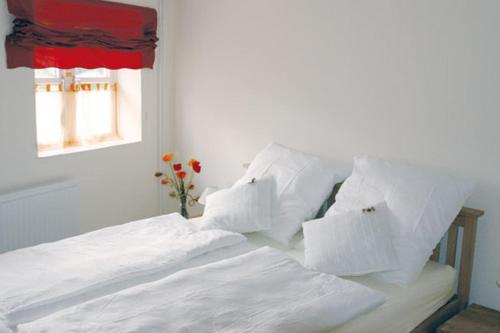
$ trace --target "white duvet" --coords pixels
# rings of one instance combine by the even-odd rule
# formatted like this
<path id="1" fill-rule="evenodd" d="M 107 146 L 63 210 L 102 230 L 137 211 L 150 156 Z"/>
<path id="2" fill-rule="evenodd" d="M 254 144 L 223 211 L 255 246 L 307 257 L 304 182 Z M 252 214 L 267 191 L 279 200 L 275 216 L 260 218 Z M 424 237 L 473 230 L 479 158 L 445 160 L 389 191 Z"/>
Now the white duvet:
<path id="1" fill-rule="evenodd" d="M 18 327 L 18 333 L 102 332 L 111 333 L 193 332 L 242 333 L 246 332 L 303 333 L 325 332 L 385 302 L 383 294 L 356 283 L 333 276 L 308 270 L 279 250 L 265 247 L 246 254 L 195 268 L 180 271 L 158 281 L 141 285 L 70 308 L 41 319 Z"/>
<path id="2" fill-rule="evenodd" d="M 12 326 L 22 322 L 27 322 L 75 304 L 135 285 L 138 279 L 144 276 L 151 276 L 158 272 L 175 271 L 182 268 L 186 261 L 210 252 L 244 242 L 246 238 L 239 234 L 219 230 L 199 231 L 195 223 L 188 221 L 178 214 L 172 214 L 133 222 L 126 224 L 107 228 L 55 242 L 10 252 L 0 255 L 0 333 L 3 321 Z"/>

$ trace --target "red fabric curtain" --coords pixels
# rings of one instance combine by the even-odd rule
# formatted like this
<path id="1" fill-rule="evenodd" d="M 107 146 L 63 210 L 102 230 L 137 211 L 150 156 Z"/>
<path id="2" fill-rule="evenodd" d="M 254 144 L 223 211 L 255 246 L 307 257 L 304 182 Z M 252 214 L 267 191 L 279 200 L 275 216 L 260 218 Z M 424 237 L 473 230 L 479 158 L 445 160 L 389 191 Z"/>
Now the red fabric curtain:
<path id="1" fill-rule="evenodd" d="M 55 67 L 64 69 L 80 67 L 85 68 L 107 68 L 112 69 L 129 68 L 134 69 L 153 68 L 157 38 L 157 14 L 155 9 L 99 0 L 7 0 L 9 12 L 15 16 L 13 32 L 6 37 L 7 63 L 8 68 L 26 67 L 35 68 Z"/>

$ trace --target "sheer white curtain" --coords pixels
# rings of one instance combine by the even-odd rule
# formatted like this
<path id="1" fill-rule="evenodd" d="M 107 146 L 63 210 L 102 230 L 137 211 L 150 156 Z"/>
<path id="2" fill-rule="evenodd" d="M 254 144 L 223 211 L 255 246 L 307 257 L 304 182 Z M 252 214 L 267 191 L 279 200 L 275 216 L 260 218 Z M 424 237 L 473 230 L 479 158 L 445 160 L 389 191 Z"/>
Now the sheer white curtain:
<path id="1" fill-rule="evenodd" d="M 55 85 L 48 88 L 44 85 L 37 88 L 36 100 L 37 141 L 40 149 L 56 149 L 76 145 L 87 145 L 117 138 L 116 87 L 110 84 L 84 84 L 76 86 L 76 89 L 64 90 Z"/>
<path id="2" fill-rule="evenodd" d="M 36 108 L 37 142 L 40 147 L 52 147 L 56 148 L 58 147 L 62 148 L 64 145 L 64 133 L 62 123 L 62 116 L 64 105 L 64 99 L 63 92 L 55 91 L 46 91 L 46 89 L 36 92 Z"/>
<path id="3" fill-rule="evenodd" d="M 107 90 L 101 89 L 100 90 L 94 89 L 90 91 L 81 90 L 76 93 L 75 124 L 75 138 L 78 143 L 83 144 L 87 144 L 94 143 L 108 139 L 112 139 L 116 133 L 115 90 L 111 88 Z"/>

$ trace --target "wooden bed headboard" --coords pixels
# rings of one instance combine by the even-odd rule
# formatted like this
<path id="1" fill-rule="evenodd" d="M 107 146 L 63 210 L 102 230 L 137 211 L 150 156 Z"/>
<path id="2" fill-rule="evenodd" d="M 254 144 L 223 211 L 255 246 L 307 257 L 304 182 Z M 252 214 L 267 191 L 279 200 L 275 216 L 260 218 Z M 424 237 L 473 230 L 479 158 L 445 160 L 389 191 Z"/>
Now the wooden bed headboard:
<path id="1" fill-rule="evenodd" d="M 448 231 L 447 243 L 445 257 L 446 264 L 456 268 L 458 250 L 457 249 L 459 228 L 463 228 L 462 239 L 462 243 L 458 276 L 458 285 L 457 292 L 448 303 L 441 308 L 419 325 L 412 333 L 428 332 L 432 332 L 442 323 L 454 315 L 467 307 L 469 300 L 476 236 L 477 223 L 479 218 L 483 215 L 485 211 L 464 207 L 455 219 Z M 437 245 L 430 259 L 435 261 L 439 261 L 441 244 Z"/>

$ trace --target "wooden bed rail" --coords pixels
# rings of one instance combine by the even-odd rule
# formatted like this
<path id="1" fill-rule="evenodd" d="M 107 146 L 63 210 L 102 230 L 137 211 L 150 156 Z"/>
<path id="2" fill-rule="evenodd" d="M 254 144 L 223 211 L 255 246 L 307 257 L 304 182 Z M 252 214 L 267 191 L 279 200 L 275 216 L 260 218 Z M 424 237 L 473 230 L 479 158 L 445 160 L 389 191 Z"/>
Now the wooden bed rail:
<path id="1" fill-rule="evenodd" d="M 410 333 L 423 333 L 434 332 L 439 325 L 454 315 L 467 307 L 469 301 L 474 255 L 477 225 L 478 220 L 484 213 L 484 211 L 464 207 L 455 219 L 448 231 L 448 236 L 445 257 L 446 264 L 456 268 L 457 254 L 458 234 L 459 228 L 463 228 L 460 264 L 458 275 L 458 283 L 457 294 L 446 304 L 423 322 Z M 430 259 L 435 261 L 439 261 L 441 243 L 437 245 Z"/>

